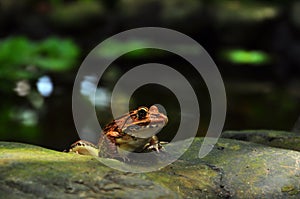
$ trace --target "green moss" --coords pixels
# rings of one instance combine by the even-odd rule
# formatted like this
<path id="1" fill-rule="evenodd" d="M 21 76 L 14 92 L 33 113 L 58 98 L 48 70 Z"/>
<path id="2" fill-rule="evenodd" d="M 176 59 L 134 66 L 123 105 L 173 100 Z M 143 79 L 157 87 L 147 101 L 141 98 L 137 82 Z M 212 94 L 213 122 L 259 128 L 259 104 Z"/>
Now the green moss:
<path id="1" fill-rule="evenodd" d="M 281 186 L 281 191 L 284 192 L 288 192 L 294 190 L 294 185 L 287 185 L 282 187 Z"/>
<path id="2" fill-rule="evenodd" d="M 170 188 L 174 191 L 179 192 L 183 197 L 189 192 L 196 189 L 201 190 L 205 190 L 211 192 L 218 187 L 215 183 L 219 177 L 218 172 L 205 165 L 197 166 L 192 166 L 194 165 L 182 167 L 183 165 L 180 166 L 176 165 L 171 165 L 158 172 L 147 173 L 146 176 L 150 179 L 157 182 L 166 188 Z"/>
<path id="3" fill-rule="evenodd" d="M 8 185 L 11 190 L 21 190 L 24 197 L 33 193 L 38 197 L 42 198 L 49 195 L 54 198 L 67 196 L 63 194 L 74 194 L 71 198 L 78 198 L 79 195 L 92 198 L 97 196 L 108 197 L 137 197 L 145 194 L 155 198 L 181 198 L 188 198 L 204 197 L 215 198 L 219 197 L 256 198 L 263 194 L 277 198 L 299 197 L 299 192 L 298 188 L 299 182 L 298 169 L 295 163 L 300 157 L 299 152 L 268 147 L 248 142 L 244 142 L 228 139 L 220 139 L 212 151 L 206 157 L 199 159 L 198 154 L 203 138 L 196 138 L 189 149 L 180 159 L 164 168 L 153 172 L 137 174 L 118 171 L 104 165 L 93 157 L 64 153 L 50 150 L 35 146 L 17 143 L 0 142 L 0 194 L 13 197 L 16 192 L 4 191 Z M 171 143 L 167 149 L 177 152 L 182 152 Z M 110 165 L 121 164 L 116 160 L 106 160 Z M 138 192 L 142 195 L 133 195 Z"/>

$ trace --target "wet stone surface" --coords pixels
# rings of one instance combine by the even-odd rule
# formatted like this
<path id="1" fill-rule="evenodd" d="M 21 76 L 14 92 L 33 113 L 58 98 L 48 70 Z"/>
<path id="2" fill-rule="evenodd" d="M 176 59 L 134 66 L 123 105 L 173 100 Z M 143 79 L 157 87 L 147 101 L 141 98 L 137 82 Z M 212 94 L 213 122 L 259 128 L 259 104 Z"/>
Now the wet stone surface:
<path id="1" fill-rule="evenodd" d="M 249 142 L 221 138 L 209 155 L 202 159 L 198 159 L 198 154 L 203 138 L 196 138 L 192 145 L 180 159 L 164 168 L 154 172 L 136 174 L 134 173 L 117 171 L 106 166 L 92 157 L 59 152 L 31 145 L 7 142 L 0 142 L 0 198 L 101 198 L 209 198 L 300 198 L 300 153 L 296 151 L 283 149 L 261 145 Z M 174 148 L 179 154 L 181 149 Z M 118 160 L 110 160 L 113 164 Z"/>

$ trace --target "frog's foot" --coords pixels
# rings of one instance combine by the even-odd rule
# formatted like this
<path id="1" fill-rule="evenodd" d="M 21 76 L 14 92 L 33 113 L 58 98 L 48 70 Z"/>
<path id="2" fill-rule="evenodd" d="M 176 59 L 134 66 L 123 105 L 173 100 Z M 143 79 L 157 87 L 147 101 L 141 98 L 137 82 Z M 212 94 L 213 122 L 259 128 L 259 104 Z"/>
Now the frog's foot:
<path id="1" fill-rule="evenodd" d="M 162 145 L 162 144 L 166 144 L 169 142 L 157 142 L 159 143 L 151 144 L 149 143 L 144 146 L 144 150 L 142 151 L 156 151 L 158 153 L 161 151 L 165 150 L 163 146 Z"/>
<path id="2" fill-rule="evenodd" d="M 80 140 L 72 144 L 68 150 L 64 150 L 64 152 L 71 152 L 83 155 L 87 155 L 98 156 L 98 148 L 93 144 L 87 141 L 83 140 Z"/>
<path id="3" fill-rule="evenodd" d="M 164 150 L 164 147 L 161 145 L 166 144 L 169 142 L 159 141 L 158 138 L 155 136 L 153 136 L 150 141 L 149 143 L 148 143 L 144 146 L 143 151 L 156 151 L 158 154 L 159 152 Z"/>

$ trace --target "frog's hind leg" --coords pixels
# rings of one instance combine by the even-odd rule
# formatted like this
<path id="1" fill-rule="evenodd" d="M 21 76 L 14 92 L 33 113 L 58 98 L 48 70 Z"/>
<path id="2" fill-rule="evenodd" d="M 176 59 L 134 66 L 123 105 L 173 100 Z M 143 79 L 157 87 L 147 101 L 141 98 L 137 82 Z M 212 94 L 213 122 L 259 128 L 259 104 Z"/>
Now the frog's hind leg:
<path id="1" fill-rule="evenodd" d="M 87 155 L 98 156 L 98 149 L 95 145 L 90 142 L 84 140 L 80 140 L 72 144 L 68 150 L 65 150 L 65 152 L 71 152 L 83 155 Z"/>
<path id="2" fill-rule="evenodd" d="M 98 148 L 99 153 L 99 157 L 110 157 L 115 155 L 116 153 L 117 155 L 117 148 L 116 144 L 113 139 L 110 139 L 110 137 L 106 135 L 102 135 L 99 141 Z"/>

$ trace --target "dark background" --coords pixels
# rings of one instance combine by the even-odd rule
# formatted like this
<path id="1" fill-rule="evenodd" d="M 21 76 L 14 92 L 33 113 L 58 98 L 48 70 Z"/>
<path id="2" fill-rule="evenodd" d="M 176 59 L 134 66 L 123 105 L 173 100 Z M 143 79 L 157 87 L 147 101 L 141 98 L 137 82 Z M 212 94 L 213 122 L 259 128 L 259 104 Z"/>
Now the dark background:
<path id="1" fill-rule="evenodd" d="M 149 0 L 137 1 L 129 0 L 103 1 L 89 0 L 82 1 L 68 0 L 37 1 L 29 0 L 0 0 L 0 140 L 32 143 L 61 151 L 78 138 L 72 116 L 72 95 L 73 83 L 78 69 L 85 56 L 98 44 L 105 39 L 117 33 L 134 28 L 148 26 L 157 26 L 177 30 L 193 38 L 205 48 L 217 65 L 225 83 L 228 107 L 224 130 L 259 129 L 270 129 L 292 131 L 298 131 L 300 124 L 295 126 L 300 113 L 300 78 L 300 1 L 263 1 L 239 0 L 231 1 L 225 0 L 213 1 L 201 0 L 171 1 Z M 196 76 L 190 65 L 174 54 L 153 49 L 127 53 L 115 61 L 100 81 L 100 85 L 103 90 L 99 104 L 96 108 L 101 125 L 113 119 L 104 94 L 112 91 L 114 83 L 129 69 L 142 63 L 155 62 L 167 64 L 184 74 L 196 90 L 200 101 L 201 119 L 198 135 L 205 135 L 210 116 L 210 104 L 208 92 L 202 79 Z M 145 85 L 136 91 L 129 106 L 133 109 L 140 105 L 163 104 L 171 121 L 161 134 L 162 139 L 170 139 L 178 126 L 180 111 L 177 100 L 173 93 L 166 88 L 155 85 Z M 49 85 L 53 84 L 53 91 L 47 96 L 36 87 L 39 80 Z M 126 44 L 117 44 L 107 52 L 107 57 L 117 48 L 126 48 Z M 49 79 L 41 80 L 46 75 Z"/>

